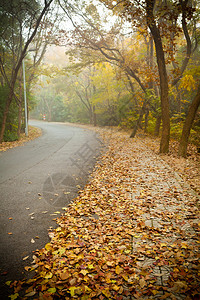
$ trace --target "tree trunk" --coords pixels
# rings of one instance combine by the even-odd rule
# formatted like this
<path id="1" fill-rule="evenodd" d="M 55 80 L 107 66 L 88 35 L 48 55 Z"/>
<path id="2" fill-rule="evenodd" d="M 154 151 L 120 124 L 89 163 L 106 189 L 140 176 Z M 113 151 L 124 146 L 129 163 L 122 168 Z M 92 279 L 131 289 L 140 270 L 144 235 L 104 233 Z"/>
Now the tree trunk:
<path id="1" fill-rule="evenodd" d="M 7 99 L 6 104 L 3 115 L 2 124 L 0 135 L 0 145 L 3 141 L 3 140 L 6 124 L 7 117 L 9 110 L 10 105 L 12 101 L 14 89 L 14 87 L 9 89 L 11 90 L 10 91 Z"/>
<path id="2" fill-rule="evenodd" d="M 18 111 L 18 127 L 17 131 L 18 139 L 20 139 L 21 130 L 22 116 L 22 79 L 23 73 L 21 69 L 21 71 L 19 83 L 19 96 Z"/>
<path id="3" fill-rule="evenodd" d="M 144 132 L 147 133 L 148 124 L 149 114 L 149 108 L 146 108 L 145 113 L 145 123 Z"/>
<path id="4" fill-rule="evenodd" d="M 146 102 L 145 100 L 141 109 L 140 114 L 137 120 L 132 132 L 130 136 L 130 138 L 134 138 L 136 134 L 138 128 L 141 123 L 143 116 L 144 115 L 147 103 L 147 99 Z"/>
<path id="5" fill-rule="evenodd" d="M 189 108 L 188 113 L 186 117 L 182 132 L 182 133 L 179 145 L 178 154 L 180 156 L 186 157 L 187 153 L 187 148 L 190 132 L 195 116 L 197 111 L 200 104 L 200 84 L 198 87 L 197 93 Z"/>
<path id="6" fill-rule="evenodd" d="M 162 118 L 160 114 L 159 114 L 157 118 L 156 117 L 156 122 L 154 132 L 154 136 L 158 137 L 159 135 L 161 122 Z"/>
<path id="7" fill-rule="evenodd" d="M 95 105 L 93 105 L 93 125 L 96 126 L 97 124 L 96 120 L 96 116 Z"/>
<path id="8" fill-rule="evenodd" d="M 160 81 L 161 101 L 161 108 L 162 122 L 163 126 L 162 129 L 162 133 L 160 145 L 160 153 L 168 153 L 169 149 L 170 129 L 170 120 L 169 107 L 168 84 L 168 80 L 166 67 L 162 42 L 159 29 L 156 24 L 153 13 L 154 0 L 146 0 L 147 22 L 149 28 L 152 34 L 154 40 L 156 51 L 156 55 L 159 74 Z"/>

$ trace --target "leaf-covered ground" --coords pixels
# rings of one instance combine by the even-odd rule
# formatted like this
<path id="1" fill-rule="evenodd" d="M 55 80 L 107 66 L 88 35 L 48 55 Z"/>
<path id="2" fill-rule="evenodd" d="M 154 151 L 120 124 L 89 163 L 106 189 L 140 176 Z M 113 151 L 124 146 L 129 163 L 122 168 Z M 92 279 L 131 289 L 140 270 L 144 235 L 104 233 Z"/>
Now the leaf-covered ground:
<path id="1" fill-rule="evenodd" d="M 57 221 L 58 225 L 57 229 L 49 234 L 51 240 L 44 248 L 36 251 L 33 257 L 33 262 L 31 266 L 27 266 L 25 270 L 35 270 L 36 275 L 30 279 L 12 283 L 13 292 L 11 299 L 21 298 L 28 299 L 118 299 L 200 299 L 199 236 L 199 198 L 197 194 L 191 193 L 191 189 L 184 182 L 164 160 L 151 149 L 141 136 L 130 140 L 127 134 L 106 129 L 100 129 L 100 133 L 107 146 L 92 175 L 89 182 L 73 203 L 63 209 L 64 213 Z"/>
<path id="2" fill-rule="evenodd" d="M 162 159 L 168 163 L 173 169 L 176 172 L 183 178 L 186 183 L 190 185 L 192 189 L 194 189 L 200 196 L 200 152 L 198 155 L 197 148 L 197 147 L 191 144 L 188 145 L 188 153 L 187 158 L 180 157 L 179 158 L 177 154 L 178 152 L 178 141 L 174 140 L 173 139 L 170 143 L 170 150 L 168 155 L 167 155 L 162 156 Z M 158 138 L 153 138 L 149 136 L 146 135 L 144 139 L 143 139 L 146 146 L 151 148 L 155 153 L 158 153 L 160 139 Z"/>
<path id="3" fill-rule="evenodd" d="M 41 136 L 42 133 L 41 129 L 30 126 L 29 127 L 29 133 L 27 138 L 25 135 L 26 134 L 21 134 L 20 139 L 16 141 L 12 142 L 2 142 L 2 144 L 0 144 L 0 151 L 2 151 L 4 152 L 8 150 L 9 149 L 20 146 L 23 146 L 25 142 L 32 140 L 40 136 Z"/>

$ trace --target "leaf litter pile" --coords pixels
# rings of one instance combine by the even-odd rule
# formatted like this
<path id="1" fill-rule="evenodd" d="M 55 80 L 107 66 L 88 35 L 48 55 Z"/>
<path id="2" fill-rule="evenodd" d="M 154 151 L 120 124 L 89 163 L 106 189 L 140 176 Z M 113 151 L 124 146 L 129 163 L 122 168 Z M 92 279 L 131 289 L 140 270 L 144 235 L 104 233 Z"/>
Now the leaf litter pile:
<path id="1" fill-rule="evenodd" d="M 9 142 L 2 142 L 0 145 L 0 152 L 2 151 L 4 152 L 8 150 L 9 149 L 24 145 L 24 143 L 37 138 L 42 135 L 42 130 L 38 128 L 31 126 L 29 126 L 29 131 L 28 136 L 25 136 L 25 133 L 24 133 L 20 135 L 20 139 L 15 141 Z"/>
<path id="2" fill-rule="evenodd" d="M 35 270 L 35 275 L 30 279 L 12 282 L 10 286 L 15 289 L 10 299 L 22 298 L 27 299 L 117 299 L 199 299 L 200 294 L 199 241 L 198 237 L 200 222 L 198 196 L 190 193 L 181 181 L 177 181 L 171 168 L 157 155 L 147 148 L 139 137 L 132 140 L 125 134 L 101 129 L 101 135 L 107 145 L 107 149 L 98 162 L 89 182 L 74 201 L 65 209 L 65 213 L 57 220 L 58 226 L 50 235 L 51 240 L 42 250 L 36 250 L 33 259 L 32 266 L 26 266 L 26 270 Z"/>

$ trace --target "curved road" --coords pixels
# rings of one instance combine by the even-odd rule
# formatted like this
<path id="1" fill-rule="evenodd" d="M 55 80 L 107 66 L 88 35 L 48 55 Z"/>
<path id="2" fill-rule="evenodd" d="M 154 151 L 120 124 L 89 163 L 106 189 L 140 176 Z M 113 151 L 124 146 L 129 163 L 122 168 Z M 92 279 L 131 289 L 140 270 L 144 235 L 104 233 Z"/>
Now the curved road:
<path id="1" fill-rule="evenodd" d="M 100 149 L 101 143 L 97 136 L 94 132 L 80 128 L 58 123 L 51 123 L 40 121 L 30 121 L 31 125 L 39 127 L 43 130 L 43 135 L 36 139 L 27 143 L 23 146 L 14 148 L 4 152 L 0 152 L 0 201 L 1 205 L 0 216 L 0 274 L 1 282 L 0 291 L 1 299 L 7 299 L 8 293 L 4 283 L 9 280 L 22 279 L 26 272 L 23 267 L 29 265 L 32 260 L 32 251 L 43 247 L 49 240 L 48 233 L 48 229 L 56 225 L 54 219 L 58 215 L 58 211 L 63 212 L 62 208 L 68 205 L 77 194 L 78 190 L 84 186 L 87 181 L 88 175 L 93 168 Z"/>

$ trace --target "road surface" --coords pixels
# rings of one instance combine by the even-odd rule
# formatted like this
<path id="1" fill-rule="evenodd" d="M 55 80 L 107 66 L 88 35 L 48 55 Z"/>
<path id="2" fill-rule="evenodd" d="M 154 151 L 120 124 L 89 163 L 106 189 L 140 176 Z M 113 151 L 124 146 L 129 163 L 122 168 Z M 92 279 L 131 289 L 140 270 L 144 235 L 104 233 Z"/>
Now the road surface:
<path id="1" fill-rule="evenodd" d="M 88 175 L 94 167 L 96 157 L 98 156 L 101 143 L 97 136 L 93 131 L 58 123 L 51 123 L 40 121 L 31 121 L 30 124 L 41 128 L 44 131 L 42 136 L 21 146 L 0 153 L 0 201 L 1 205 L 0 218 L 1 225 L 0 230 L 0 272 L 1 284 L 0 289 L 1 299 L 7 299 L 7 289 L 4 283 L 9 280 L 20 279 L 27 275 L 24 267 L 29 265 L 32 260 L 33 250 L 42 248 L 49 240 L 48 229 L 56 226 L 54 219 L 60 214 L 57 212 L 63 212 L 62 208 L 68 205 L 87 181 Z"/>

